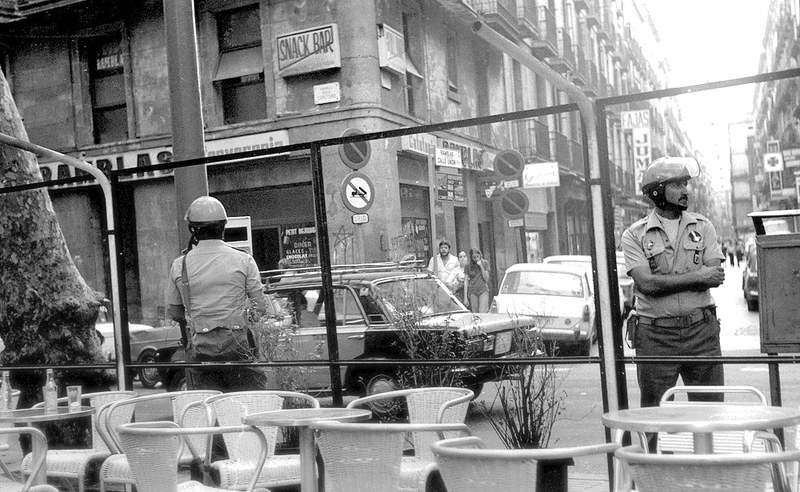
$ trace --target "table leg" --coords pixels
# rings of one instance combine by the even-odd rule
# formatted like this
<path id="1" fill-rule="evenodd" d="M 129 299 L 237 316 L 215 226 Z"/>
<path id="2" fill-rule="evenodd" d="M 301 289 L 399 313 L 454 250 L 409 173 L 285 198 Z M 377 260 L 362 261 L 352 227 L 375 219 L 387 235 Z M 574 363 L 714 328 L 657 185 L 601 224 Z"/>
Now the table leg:
<path id="1" fill-rule="evenodd" d="M 302 425 L 299 429 L 299 444 L 301 471 L 301 488 L 302 492 L 317 492 L 316 461 L 316 455 L 314 433 L 312 428 Z"/>
<path id="2" fill-rule="evenodd" d="M 713 433 L 704 433 L 698 432 L 693 434 L 693 445 L 695 454 L 713 454 Z"/>

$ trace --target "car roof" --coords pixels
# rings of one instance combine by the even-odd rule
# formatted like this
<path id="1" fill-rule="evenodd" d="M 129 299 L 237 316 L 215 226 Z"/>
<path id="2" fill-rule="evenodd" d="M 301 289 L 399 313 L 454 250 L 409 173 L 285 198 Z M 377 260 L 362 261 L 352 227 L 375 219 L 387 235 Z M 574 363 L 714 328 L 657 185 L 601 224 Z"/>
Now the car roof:
<path id="1" fill-rule="evenodd" d="M 549 256 L 543 259 L 543 263 L 575 262 L 579 262 L 584 263 L 586 262 L 591 263 L 591 256 L 587 255 L 552 255 L 554 256 Z"/>
<path id="2" fill-rule="evenodd" d="M 519 271 L 530 272 L 554 272 L 561 273 L 559 272 L 571 273 L 577 275 L 581 275 L 585 274 L 585 270 L 581 267 L 569 265 L 558 264 L 552 263 L 548 264 L 540 263 L 520 263 L 512 265 L 506 270 L 506 274 Z"/>

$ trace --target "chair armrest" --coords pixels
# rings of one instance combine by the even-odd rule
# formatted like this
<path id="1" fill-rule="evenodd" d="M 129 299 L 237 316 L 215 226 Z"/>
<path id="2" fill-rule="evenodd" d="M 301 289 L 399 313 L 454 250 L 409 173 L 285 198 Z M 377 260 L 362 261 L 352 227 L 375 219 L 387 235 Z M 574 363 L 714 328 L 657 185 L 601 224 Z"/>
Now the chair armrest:
<path id="1" fill-rule="evenodd" d="M 471 390 L 470 393 L 446 402 L 440 408 L 437 415 L 436 420 L 437 423 L 441 423 L 443 419 L 445 412 L 450 408 L 459 405 L 463 403 L 468 403 L 474 398 L 474 394 Z"/>
<path id="2" fill-rule="evenodd" d="M 28 491 L 31 487 L 46 459 L 47 444 L 47 440 L 44 434 L 39 429 L 31 427 L 4 427 L 0 429 L 0 434 L 27 434 L 31 436 L 32 440 L 37 442 L 39 446 L 43 451 L 32 464 L 31 470 L 27 480 L 26 481 L 21 490 L 23 491 Z"/>
<path id="3" fill-rule="evenodd" d="M 183 409 L 177 423 L 182 428 L 190 429 L 194 427 L 185 427 L 185 420 L 186 416 L 192 409 L 199 408 L 205 411 L 206 415 L 206 421 L 210 427 L 217 421 L 212 407 L 204 400 L 188 403 Z M 213 442 L 213 435 L 208 435 L 205 446 L 205 453 L 200 453 L 191 442 L 190 440 L 186 439 L 185 442 L 194 460 L 197 460 L 203 457 L 204 465 L 208 468 L 211 464 L 211 453 Z"/>

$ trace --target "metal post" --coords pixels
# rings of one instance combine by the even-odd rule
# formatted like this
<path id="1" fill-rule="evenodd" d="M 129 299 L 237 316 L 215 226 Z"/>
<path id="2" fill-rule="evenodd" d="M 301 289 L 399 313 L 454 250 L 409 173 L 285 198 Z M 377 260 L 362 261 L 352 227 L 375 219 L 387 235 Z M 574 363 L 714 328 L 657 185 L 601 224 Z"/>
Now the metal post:
<path id="1" fill-rule="evenodd" d="M 203 116 L 200 90 L 194 6 L 193 0 L 163 0 L 167 50 L 171 119 L 173 143 L 173 156 L 176 161 L 205 157 Z M 184 214 L 194 199 L 208 194 L 208 187 L 205 164 L 182 168 L 176 168 L 174 172 L 174 181 L 176 197 L 177 225 L 179 236 L 179 249 L 183 248 L 188 242 L 190 235 L 183 223 Z"/>
<path id="2" fill-rule="evenodd" d="M 122 337 L 122 312 L 118 268 L 118 257 L 111 185 L 109 180 L 101 170 L 85 162 L 75 158 L 17 138 L 0 133 L 0 142 L 8 145 L 28 151 L 40 157 L 45 157 L 74 167 L 86 172 L 94 177 L 100 186 L 103 193 L 105 206 L 109 254 L 110 280 L 112 296 L 113 323 L 115 342 L 117 379 L 119 388 L 127 388 L 129 383 L 124 361 L 122 355 L 130 353 L 127 337 Z"/>

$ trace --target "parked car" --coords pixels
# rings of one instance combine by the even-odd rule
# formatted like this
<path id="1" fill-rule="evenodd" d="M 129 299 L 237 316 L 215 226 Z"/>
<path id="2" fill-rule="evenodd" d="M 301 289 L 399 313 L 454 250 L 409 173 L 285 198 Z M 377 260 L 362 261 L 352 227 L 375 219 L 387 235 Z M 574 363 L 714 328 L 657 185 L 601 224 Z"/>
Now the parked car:
<path id="1" fill-rule="evenodd" d="M 129 337 L 131 360 L 142 363 L 155 363 L 157 350 L 169 347 L 175 347 L 180 345 L 180 328 L 176 325 L 171 325 L 159 327 L 134 323 L 129 323 Z M 108 361 L 116 360 L 113 325 L 107 315 L 107 311 L 103 308 L 94 327 L 101 338 L 103 354 Z M 141 384 L 147 388 L 152 388 L 160 381 L 158 370 L 154 368 L 143 368 L 135 371 Z"/>
<path id="2" fill-rule="evenodd" d="M 519 357 L 522 344 L 519 337 L 535 336 L 538 332 L 534 318 L 493 313 L 473 314 L 430 272 L 417 268 L 400 267 L 394 264 L 368 264 L 362 265 L 335 267 L 333 273 L 333 296 L 335 304 L 339 360 L 370 360 L 370 365 L 344 365 L 341 370 L 342 386 L 350 394 L 373 394 L 399 387 L 399 368 L 391 361 L 408 358 L 409 348 L 406 341 L 409 333 L 455 333 L 468 349 L 467 356 L 481 359 Z M 321 277 L 317 271 L 285 270 L 269 278 L 267 292 L 285 307 L 292 323 L 291 350 L 297 360 L 319 361 L 328 359 L 324 298 L 322 294 Z M 486 364 L 478 366 L 454 366 L 452 370 L 460 375 L 463 383 L 478 394 L 485 382 L 500 379 L 505 373 L 499 365 Z M 303 389 L 322 390 L 331 387 L 328 365 L 304 366 Z M 162 379 L 169 390 L 180 388 L 184 381 L 182 370 L 170 367 L 160 369 Z M 183 361 L 182 349 L 160 350 L 157 356 L 158 362 Z"/>
<path id="3" fill-rule="evenodd" d="M 546 346 L 556 346 L 559 351 L 564 348 L 576 349 L 580 355 L 589 355 L 592 344 L 596 338 L 597 330 L 594 299 L 591 290 L 588 276 L 582 267 L 571 265 L 528 263 L 514 264 L 507 269 L 491 307 L 491 312 L 518 315 L 534 316 L 542 339 Z"/>
<path id="4" fill-rule="evenodd" d="M 618 284 L 619 289 L 618 292 L 620 303 L 620 311 L 623 318 L 627 315 L 628 311 L 632 308 L 633 300 L 633 280 L 627 275 L 627 271 L 625 267 L 624 256 L 621 259 L 618 253 L 617 256 Z M 583 269 L 587 274 L 589 281 L 590 288 L 593 292 L 594 287 L 591 255 L 555 255 L 543 258 L 543 263 L 548 264 L 556 264 L 577 266 Z"/>
<path id="5" fill-rule="evenodd" d="M 743 265 L 742 282 L 743 295 L 749 311 L 758 311 L 759 296 L 758 285 L 757 256 L 757 248 L 752 247 L 747 249 L 745 260 Z"/>

